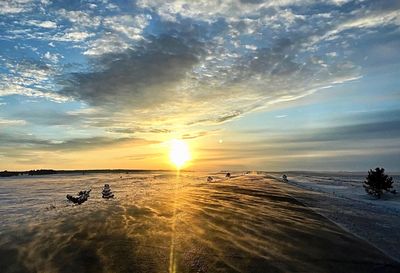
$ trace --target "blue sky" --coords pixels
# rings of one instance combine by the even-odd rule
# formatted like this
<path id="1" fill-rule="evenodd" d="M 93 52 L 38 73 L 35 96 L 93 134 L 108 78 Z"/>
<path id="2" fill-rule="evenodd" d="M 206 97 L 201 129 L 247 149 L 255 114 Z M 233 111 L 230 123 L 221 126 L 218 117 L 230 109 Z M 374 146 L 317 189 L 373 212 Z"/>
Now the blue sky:
<path id="1" fill-rule="evenodd" d="M 175 0 L 98 1 L 4 0 L 0 5 L 0 169 L 23 169 L 47 167 L 62 168 L 169 168 L 165 158 L 166 143 L 173 138 L 187 139 L 193 152 L 192 169 L 328 170 L 361 170 L 381 166 L 393 171 L 399 171 L 400 153 L 400 5 L 399 1 L 331 0 L 327 1 L 263 0 L 186 1 Z"/>

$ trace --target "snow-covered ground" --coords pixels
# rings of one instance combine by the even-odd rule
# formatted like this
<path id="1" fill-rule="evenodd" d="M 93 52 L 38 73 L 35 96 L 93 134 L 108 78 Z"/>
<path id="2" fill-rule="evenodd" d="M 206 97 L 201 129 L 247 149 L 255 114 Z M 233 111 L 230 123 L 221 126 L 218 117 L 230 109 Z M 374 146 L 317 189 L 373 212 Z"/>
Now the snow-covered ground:
<path id="1" fill-rule="evenodd" d="M 388 268 L 398 271 L 398 265 L 364 240 L 355 237 L 309 209 L 304 204 L 356 234 L 368 240 L 393 257 L 399 257 L 400 223 L 396 197 L 386 197 L 382 200 L 372 200 L 365 198 L 358 184 L 362 177 L 314 174 L 289 174 L 289 184 L 270 177 L 263 172 L 241 173 L 232 173 L 231 178 L 226 178 L 224 173 L 170 172 L 123 173 L 77 174 L 0 178 L 0 273 L 22 272 L 47 272 L 51 273 L 72 272 L 228 272 L 398 272 L 394 271 L 375 271 Z M 92 188 L 89 200 L 81 205 L 73 205 L 67 201 L 66 195 Z M 109 183 L 116 198 L 105 201 L 101 196 L 102 186 Z M 207 182 L 208 175 L 213 177 L 213 182 Z"/>
<path id="2" fill-rule="evenodd" d="M 55 175 L 31 177 L 0 178 L 0 273 L 22 273 L 41 272 L 48 273 L 75 272 L 183 272 L 238 272 L 312 272 L 316 273 L 337 272 L 397 272 L 381 270 L 398 269 L 398 265 L 364 240 L 355 237 L 309 209 L 292 197 L 297 198 L 331 219 L 338 218 L 340 223 L 353 223 L 365 231 L 372 232 L 372 239 L 378 239 L 381 235 L 387 243 L 389 232 L 399 228 L 399 217 L 390 214 L 392 206 L 385 207 L 376 205 L 370 200 L 356 201 L 329 193 L 305 190 L 269 177 L 264 173 L 233 173 L 229 180 L 224 173 L 168 172 L 145 172 L 141 173 L 116 173 Z M 66 196 L 87 189 L 92 189 L 89 200 L 81 205 L 73 205 L 67 201 Z M 323 190 L 345 185 L 316 182 L 309 177 L 298 175 L 296 185 L 319 184 Z M 102 188 L 107 182 L 116 198 L 106 200 L 101 197 Z M 393 242 L 399 242 L 399 232 L 393 236 Z M 289 175 L 290 183 L 295 183 L 294 176 Z M 213 177 L 213 182 L 207 182 L 208 175 Z M 396 253 L 387 248 L 386 253 Z M 346 221 L 346 217 L 351 217 L 352 221 Z M 385 224 L 379 230 L 378 224 Z"/>
<path id="3" fill-rule="evenodd" d="M 271 173 L 270 175 L 282 183 L 287 184 L 285 188 L 287 192 L 319 213 L 336 223 L 343 228 L 368 241 L 393 258 L 400 260 L 400 175 L 391 175 L 394 180 L 394 187 L 397 191 L 397 194 L 385 193 L 381 199 L 376 199 L 366 194 L 362 185 L 367 174 L 345 172 L 337 173 L 297 172 L 288 172 L 288 182 L 283 182 L 281 178 L 282 173 Z"/>

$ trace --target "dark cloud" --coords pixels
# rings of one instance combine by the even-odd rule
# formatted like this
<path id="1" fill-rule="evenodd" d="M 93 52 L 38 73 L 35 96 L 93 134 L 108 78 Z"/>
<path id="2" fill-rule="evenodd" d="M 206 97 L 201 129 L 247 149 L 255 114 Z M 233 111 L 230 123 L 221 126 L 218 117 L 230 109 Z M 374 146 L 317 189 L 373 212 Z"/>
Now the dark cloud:
<path id="1" fill-rule="evenodd" d="M 234 110 L 228 113 L 219 113 L 214 116 L 208 118 L 195 120 L 194 120 L 187 123 L 185 124 L 189 126 L 196 125 L 202 125 L 207 124 L 216 125 L 224 123 L 232 120 L 239 117 L 244 113 L 250 111 L 250 110 L 243 107 L 243 110 Z M 223 109 L 223 106 L 221 106 L 221 109 Z"/>
<path id="2" fill-rule="evenodd" d="M 400 119 L 395 121 L 387 121 L 368 123 L 347 125 L 345 126 L 338 126 L 329 128 L 325 128 L 310 130 L 308 134 L 298 135 L 291 136 L 287 141 L 292 142 L 318 142 L 341 141 L 364 141 L 374 139 L 380 139 L 383 141 L 386 139 L 396 139 L 400 134 Z M 281 140 L 285 141 L 285 137 Z"/>
<path id="3" fill-rule="evenodd" d="M 266 0 L 240 0 L 241 3 L 248 4 L 259 4 L 264 2 Z"/>
<path id="4" fill-rule="evenodd" d="M 235 141 L 224 141 L 224 145 L 208 148 L 203 148 L 202 151 L 209 156 L 211 163 L 215 157 L 222 160 L 231 156 L 238 158 L 244 161 L 251 161 L 260 168 L 264 166 L 293 169 L 346 170 L 366 169 L 381 165 L 389 168 L 396 169 L 400 150 L 400 127 L 399 110 L 390 110 L 388 111 L 362 112 L 347 114 L 330 121 L 332 125 L 327 127 L 291 128 L 284 122 L 269 128 L 252 130 L 242 130 L 238 132 L 230 132 L 234 135 L 245 135 L 256 141 L 241 140 L 239 136 Z"/>
<path id="5" fill-rule="evenodd" d="M 61 94 L 85 101 L 92 105 L 109 106 L 113 106 L 118 105 L 126 107 L 139 108 L 147 108 L 161 105 L 172 97 L 179 98 L 173 87 L 181 80 L 185 78 L 187 72 L 191 70 L 194 65 L 198 63 L 199 57 L 202 53 L 201 43 L 193 40 L 186 41 L 179 37 L 165 36 L 151 38 L 150 41 L 133 50 L 128 50 L 121 54 L 111 54 L 103 57 L 97 60 L 97 66 L 102 70 L 97 72 L 79 73 L 72 74 L 69 83 L 61 92 Z"/>
<path id="6" fill-rule="evenodd" d="M 53 144 L 49 147 L 51 148 L 63 150 L 80 150 L 96 148 L 107 146 L 126 144 L 133 144 L 138 143 L 136 144 L 152 143 L 142 140 L 144 139 L 132 138 L 121 138 L 99 137 L 92 137 L 88 138 L 78 138 L 67 140 L 61 143 L 57 144 Z"/>
<path id="7" fill-rule="evenodd" d="M 292 142 L 307 142 L 336 141 L 352 141 L 372 139 L 385 139 L 398 138 L 400 134 L 400 120 L 395 120 L 393 121 L 384 121 L 367 123 L 347 125 L 345 126 L 339 126 L 314 130 L 310 130 L 309 134 L 304 135 L 302 136 L 292 137 Z"/>
<path id="8" fill-rule="evenodd" d="M 171 130 L 159 128 L 141 128 L 137 127 L 135 128 L 112 128 L 108 130 L 110 132 L 126 134 L 143 133 L 165 134 L 171 133 Z"/>
<path id="9" fill-rule="evenodd" d="M 88 150 L 98 148 L 103 148 L 108 146 L 129 144 L 130 145 L 140 145 L 154 143 L 158 143 L 154 141 L 150 141 L 139 138 L 131 138 L 127 137 L 123 138 L 113 138 L 109 137 L 97 136 L 85 138 L 74 138 L 68 139 L 63 141 L 39 138 L 33 135 L 20 134 L 16 133 L 6 133 L 0 132 L 0 142 L 6 147 L 19 147 L 23 150 L 34 150 L 38 149 L 47 151 L 74 150 Z"/>
<path id="10" fill-rule="evenodd" d="M 268 143 L 273 143 L 277 144 L 282 143 L 300 143 L 340 142 L 353 144 L 358 141 L 378 140 L 384 141 L 392 139 L 399 139 L 400 131 L 400 110 L 393 110 L 389 111 L 354 113 L 350 115 L 346 115 L 339 119 L 335 120 L 334 124 L 342 124 L 328 127 L 301 129 L 296 131 L 288 129 L 284 130 L 280 128 L 274 128 L 250 130 L 241 131 L 242 133 L 264 135 L 268 136 Z M 309 148 L 314 150 L 318 148 L 310 146 Z M 351 120 L 351 124 L 343 124 Z"/>
<path id="11" fill-rule="evenodd" d="M 215 121 L 217 123 L 222 123 L 233 119 L 238 117 L 243 113 L 240 111 L 234 111 L 234 112 L 222 115 L 223 116 L 218 117 Z"/>
<path id="12" fill-rule="evenodd" d="M 195 139 L 209 135 L 209 132 L 205 131 L 203 131 L 193 134 L 184 134 L 180 137 L 183 139 Z"/>
<path id="13" fill-rule="evenodd" d="M 334 120 L 335 123 L 345 123 L 351 121 L 352 123 L 361 124 L 374 123 L 389 122 L 396 122 L 399 120 L 400 114 L 400 109 L 392 109 L 394 110 L 380 111 L 368 111 L 354 112 L 343 116 L 343 117 L 335 119 Z"/>
<path id="14" fill-rule="evenodd" d="M 150 133 L 161 133 L 159 134 L 167 133 L 171 133 L 171 130 L 165 129 L 159 128 L 161 129 L 151 129 L 147 131 Z"/>
<path id="15" fill-rule="evenodd" d="M 118 133 L 127 134 L 132 134 L 138 131 L 134 130 L 136 129 L 130 128 L 113 128 L 108 130 L 110 132 Z"/>

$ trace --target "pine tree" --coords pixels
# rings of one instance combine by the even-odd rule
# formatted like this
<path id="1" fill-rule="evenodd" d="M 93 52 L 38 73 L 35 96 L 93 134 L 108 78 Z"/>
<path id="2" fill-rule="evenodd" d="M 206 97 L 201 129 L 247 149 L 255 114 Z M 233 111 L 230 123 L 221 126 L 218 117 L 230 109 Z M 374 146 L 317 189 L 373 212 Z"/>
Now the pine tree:
<path id="1" fill-rule="evenodd" d="M 374 170 L 370 169 L 367 176 L 363 186 L 368 194 L 372 195 L 378 198 L 380 198 L 383 193 L 383 190 L 388 191 L 392 188 L 393 188 L 392 183 L 393 185 L 393 178 L 388 176 L 389 175 L 384 174 L 384 168 L 379 168 L 379 167 Z"/>

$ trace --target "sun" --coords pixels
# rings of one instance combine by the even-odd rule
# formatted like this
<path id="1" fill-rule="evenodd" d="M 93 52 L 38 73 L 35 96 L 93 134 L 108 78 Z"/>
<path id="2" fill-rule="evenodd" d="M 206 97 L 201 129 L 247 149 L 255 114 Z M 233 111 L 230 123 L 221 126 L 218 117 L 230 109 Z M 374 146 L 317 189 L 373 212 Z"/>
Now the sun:
<path id="1" fill-rule="evenodd" d="M 174 140 L 171 140 L 170 153 L 170 159 L 173 164 L 179 169 L 189 160 L 190 160 L 190 153 L 188 145 L 185 141 L 176 139 L 172 139 Z"/>

